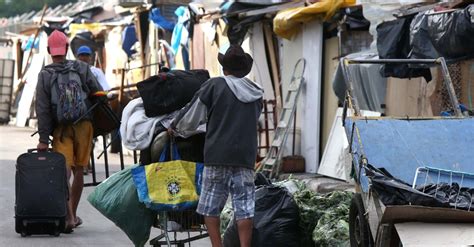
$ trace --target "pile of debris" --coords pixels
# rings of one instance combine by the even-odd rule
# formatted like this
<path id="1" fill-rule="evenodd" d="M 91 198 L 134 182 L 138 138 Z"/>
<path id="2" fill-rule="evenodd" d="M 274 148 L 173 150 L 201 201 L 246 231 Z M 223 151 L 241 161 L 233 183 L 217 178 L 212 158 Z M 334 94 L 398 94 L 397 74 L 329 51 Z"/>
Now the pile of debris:
<path id="1" fill-rule="evenodd" d="M 316 193 L 300 180 L 290 178 L 276 183 L 258 186 L 256 192 L 256 203 L 255 222 L 252 246 L 294 246 L 349 246 L 349 207 L 353 192 L 341 191 L 336 191 L 325 194 Z M 221 214 L 221 232 L 223 233 L 224 243 L 238 246 L 238 236 L 235 227 L 232 208 L 230 200 L 225 207 Z M 261 210 L 258 208 L 265 204 L 270 206 Z M 267 222 L 273 224 L 262 224 L 262 221 Z M 269 229 L 276 226 L 279 230 Z M 264 189 L 265 193 L 258 193 Z"/>

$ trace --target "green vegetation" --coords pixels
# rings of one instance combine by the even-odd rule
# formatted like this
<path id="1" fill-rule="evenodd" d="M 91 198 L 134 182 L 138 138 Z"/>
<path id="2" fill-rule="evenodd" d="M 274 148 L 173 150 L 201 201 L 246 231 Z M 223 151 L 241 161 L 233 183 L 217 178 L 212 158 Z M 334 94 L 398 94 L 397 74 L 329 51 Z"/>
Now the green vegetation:
<path id="1" fill-rule="evenodd" d="M 294 198 L 300 210 L 300 223 L 303 233 L 302 246 L 334 247 L 349 246 L 349 231 L 348 222 L 349 208 L 352 192 L 336 191 L 326 194 L 318 194 L 310 190 L 300 183 L 299 190 L 294 194 Z"/>
<path id="2" fill-rule="evenodd" d="M 49 7 L 53 7 L 71 2 L 75 2 L 78 0 L 0 0 L 0 17 L 11 17 L 15 16 L 19 14 L 27 13 L 31 11 L 40 11 L 43 7 L 46 3 Z"/>

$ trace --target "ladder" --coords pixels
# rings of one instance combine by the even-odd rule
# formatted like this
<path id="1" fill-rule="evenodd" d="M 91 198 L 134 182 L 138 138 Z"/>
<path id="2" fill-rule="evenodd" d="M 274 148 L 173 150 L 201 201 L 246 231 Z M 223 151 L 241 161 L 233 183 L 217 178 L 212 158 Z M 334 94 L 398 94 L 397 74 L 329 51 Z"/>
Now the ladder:
<path id="1" fill-rule="evenodd" d="M 296 112 L 297 100 L 301 90 L 301 86 L 304 82 L 304 78 L 303 76 L 306 65 L 306 61 L 302 58 L 296 62 L 288 88 L 288 90 L 283 107 L 280 113 L 280 117 L 274 135 L 274 137 L 269 150 L 266 156 L 262 161 L 257 171 L 262 172 L 267 177 L 271 179 L 278 177 L 280 169 L 280 161 L 282 157 L 284 148 L 283 147 L 288 137 L 291 123 L 292 123 Z"/>

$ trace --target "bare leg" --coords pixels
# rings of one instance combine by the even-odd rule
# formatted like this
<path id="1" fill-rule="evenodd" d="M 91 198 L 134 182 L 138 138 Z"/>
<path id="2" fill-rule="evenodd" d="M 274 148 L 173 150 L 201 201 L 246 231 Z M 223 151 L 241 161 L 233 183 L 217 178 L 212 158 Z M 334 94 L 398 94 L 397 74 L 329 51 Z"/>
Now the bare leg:
<path id="1" fill-rule="evenodd" d="M 220 232 L 220 218 L 218 217 L 211 217 L 207 216 L 204 218 L 207 229 L 212 245 L 212 247 L 223 247 Z"/>
<path id="2" fill-rule="evenodd" d="M 237 223 L 239 236 L 240 244 L 241 247 L 250 247 L 251 245 L 252 236 L 253 224 L 253 219 L 249 218 L 251 219 L 246 219 L 238 220 Z"/>
<path id="3" fill-rule="evenodd" d="M 74 222 L 75 224 L 76 220 L 77 215 L 76 215 L 79 202 L 82 194 L 84 183 L 83 171 L 83 167 L 79 166 L 75 167 L 72 168 L 72 169 L 74 176 L 71 188 L 70 199 L 74 218 Z"/>
<path id="4" fill-rule="evenodd" d="M 69 166 L 67 169 L 67 183 L 69 191 L 69 198 L 67 204 L 67 210 L 66 225 L 66 229 L 71 229 L 73 228 L 75 224 L 75 220 L 74 216 L 73 209 L 71 201 L 71 188 L 70 184 L 71 170 Z"/>

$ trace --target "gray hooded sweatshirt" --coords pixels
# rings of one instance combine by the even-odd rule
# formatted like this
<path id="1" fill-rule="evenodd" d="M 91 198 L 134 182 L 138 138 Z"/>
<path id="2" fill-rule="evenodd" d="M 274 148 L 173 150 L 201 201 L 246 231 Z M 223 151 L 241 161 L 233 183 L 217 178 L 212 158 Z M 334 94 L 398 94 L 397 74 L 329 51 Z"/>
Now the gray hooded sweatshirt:
<path id="1" fill-rule="evenodd" d="M 53 75 L 55 71 L 60 71 L 68 69 L 73 69 L 78 72 L 84 86 L 85 91 L 89 95 L 97 91 L 103 90 L 90 70 L 89 65 L 81 61 L 73 61 L 67 60 L 61 63 L 55 63 L 45 66 L 40 72 L 38 76 L 38 82 L 36 88 L 36 102 L 35 107 L 38 123 L 39 141 L 43 143 L 49 143 L 49 138 L 57 124 L 55 121 L 55 111 L 56 107 L 51 98 L 52 96 L 51 89 L 53 85 Z M 90 119 L 93 117 L 89 114 L 83 118 L 86 119 Z M 86 102 L 89 106 L 90 106 L 90 102 Z"/>
<path id="2" fill-rule="evenodd" d="M 257 152 L 257 124 L 262 108 L 263 89 L 257 84 L 246 78 L 239 78 L 232 76 L 225 76 L 210 79 L 202 85 L 200 89 L 195 95 L 193 99 L 187 106 L 183 108 L 173 122 L 172 127 L 179 135 L 185 138 L 202 131 L 205 125 L 206 135 L 204 153 L 204 165 L 225 165 L 243 167 L 254 169 Z"/>

